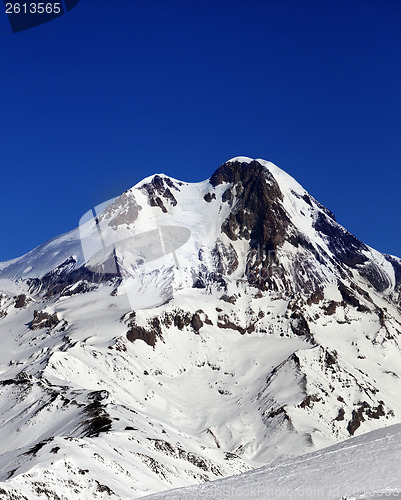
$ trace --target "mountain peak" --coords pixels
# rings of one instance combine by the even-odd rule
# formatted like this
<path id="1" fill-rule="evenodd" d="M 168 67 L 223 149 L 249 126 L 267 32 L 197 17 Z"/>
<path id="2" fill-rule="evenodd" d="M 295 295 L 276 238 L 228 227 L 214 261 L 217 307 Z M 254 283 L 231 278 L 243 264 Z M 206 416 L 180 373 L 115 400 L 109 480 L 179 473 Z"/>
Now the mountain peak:
<path id="1" fill-rule="evenodd" d="M 237 157 L 222 164 L 214 173 L 210 178 L 210 182 L 214 187 L 224 182 L 232 183 L 235 184 L 239 182 L 246 183 L 257 178 L 266 170 L 262 164 L 256 160 L 253 160 L 249 158 L 241 157 Z"/>
<path id="2" fill-rule="evenodd" d="M 248 239 L 252 248 L 257 248 L 264 253 L 274 250 L 284 241 L 287 227 L 290 221 L 282 205 L 283 195 L 277 182 L 269 170 L 257 160 L 246 159 L 239 157 L 223 164 L 215 172 L 210 179 L 210 184 L 215 187 L 225 183 L 231 184 L 223 193 L 222 200 L 230 205 L 231 209 L 229 216 L 222 225 L 222 230 L 231 240 Z"/>

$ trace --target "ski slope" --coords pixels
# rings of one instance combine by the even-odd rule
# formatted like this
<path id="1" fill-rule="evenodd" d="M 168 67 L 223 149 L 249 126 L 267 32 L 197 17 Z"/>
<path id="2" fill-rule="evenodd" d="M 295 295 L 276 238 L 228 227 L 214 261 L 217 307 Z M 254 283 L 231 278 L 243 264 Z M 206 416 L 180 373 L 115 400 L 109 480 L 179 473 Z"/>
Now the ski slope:
<path id="1" fill-rule="evenodd" d="M 279 463 L 206 484 L 179 489 L 144 497 L 149 500 L 202 500 L 206 499 L 221 500 L 278 499 L 320 498 L 327 500 L 373 500 L 387 498 L 401 498 L 401 425 L 397 424 L 385 429 L 380 429 L 321 450 Z"/>

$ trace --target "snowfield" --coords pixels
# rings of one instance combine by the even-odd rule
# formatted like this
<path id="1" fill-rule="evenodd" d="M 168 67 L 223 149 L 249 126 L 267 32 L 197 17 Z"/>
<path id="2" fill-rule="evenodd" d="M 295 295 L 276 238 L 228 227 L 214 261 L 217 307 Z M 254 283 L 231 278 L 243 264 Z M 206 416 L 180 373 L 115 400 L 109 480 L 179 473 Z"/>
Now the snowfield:
<path id="1" fill-rule="evenodd" d="M 329 500 L 354 500 L 361 499 L 370 500 L 388 498 L 401 498 L 401 426 L 400 424 L 368 433 L 362 436 L 350 439 L 328 448 L 279 463 L 273 466 L 268 466 L 238 475 L 198 486 L 174 490 L 145 497 L 150 500 L 182 500 L 225 499 L 229 500 L 318 498 Z"/>

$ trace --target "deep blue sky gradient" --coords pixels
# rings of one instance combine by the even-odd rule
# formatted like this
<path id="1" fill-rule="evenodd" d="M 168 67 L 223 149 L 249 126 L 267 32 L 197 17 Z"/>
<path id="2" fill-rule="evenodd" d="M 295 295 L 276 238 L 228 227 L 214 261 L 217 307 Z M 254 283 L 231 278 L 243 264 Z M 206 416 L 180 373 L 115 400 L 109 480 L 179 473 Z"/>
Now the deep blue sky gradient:
<path id="1" fill-rule="evenodd" d="M 13 34 L 4 13 L 0 14 L 0 111 L 0 211 L 0 261 L 17 257 L 48 239 L 76 227 L 81 216 L 93 206 L 124 191 L 145 177 L 159 171 L 189 182 L 208 178 L 219 165 L 237 154 L 271 160 L 296 178 L 311 194 L 335 213 L 338 221 L 365 242 L 379 250 L 401 256 L 400 214 L 401 158 L 401 0 L 262 0 L 258 1 L 218 0 L 82 0 L 70 13 L 37 28 Z"/>

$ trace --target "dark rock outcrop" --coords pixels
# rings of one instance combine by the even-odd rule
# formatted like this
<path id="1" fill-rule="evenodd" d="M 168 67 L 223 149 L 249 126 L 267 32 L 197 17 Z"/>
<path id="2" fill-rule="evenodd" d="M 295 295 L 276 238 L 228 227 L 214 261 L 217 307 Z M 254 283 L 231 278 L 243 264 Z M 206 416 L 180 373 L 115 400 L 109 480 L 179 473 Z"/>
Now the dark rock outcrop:
<path id="1" fill-rule="evenodd" d="M 305 336 L 309 337 L 311 333 L 310 330 L 308 323 L 301 311 L 297 310 L 292 313 L 290 317 L 291 321 L 291 328 L 294 334 L 298 336 Z"/>
<path id="2" fill-rule="evenodd" d="M 216 199 L 216 197 L 215 193 L 208 193 L 204 195 L 204 200 L 209 203 Z"/>
<path id="3" fill-rule="evenodd" d="M 92 402 L 86 405 L 85 409 L 83 411 L 85 418 L 83 423 L 84 429 L 84 436 L 91 437 L 96 437 L 100 435 L 100 433 L 110 431 L 112 428 L 112 421 L 109 414 L 107 412 L 105 406 L 101 403 L 101 399 L 94 397 Z"/>
<path id="4" fill-rule="evenodd" d="M 161 337 L 161 327 L 160 322 L 158 318 L 153 318 L 147 328 L 133 324 L 127 333 L 127 339 L 133 342 L 136 340 L 142 340 L 152 347 L 155 347 L 157 337 Z"/>
<path id="5" fill-rule="evenodd" d="M 150 183 L 144 184 L 141 189 L 148 195 L 148 202 L 150 206 L 157 207 L 161 209 L 164 214 L 169 210 L 165 206 L 176 206 L 177 202 L 169 187 L 174 187 L 174 185 L 170 179 L 165 179 L 159 176 L 160 175 L 155 175 Z M 179 190 L 178 188 L 175 189 Z"/>
<path id="6" fill-rule="evenodd" d="M 64 262 L 64 263 L 40 278 L 32 278 L 27 280 L 31 292 L 39 292 L 43 293 L 45 298 L 50 298 L 59 294 L 70 295 L 77 293 L 69 288 L 79 282 L 83 282 L 79 294 L 93 288 L 87 284 L 97 284 L 105 282 L 122 279 L 117 266 L 114 266 L 115 272 L 107 272 L 97 271 L 93 269 L 89 269 L 85 266 L 74 268 L 76 262 L 72 257 Z"/>
<path id="7" fill-rule="evenodd" d="M 337 224 L 330 218 L 323 213 L 319 212 L 313 227 L 325 236 L 330 250 L 341 263 L 353 268 L 354 268 L 359 264 L 365 263 L 368 259 L 363 253 L 363 251 L 368 251 L 368 247 L 349 232 Z"/>
<path id="8" fill-rule="evenodd" d="M 277 183 L 271 173 L 258 162 L 243 163 L 238 160 L 221 165 L 210 179 L 210 184 L 214 187 L 226 182 L 232 185 L 224 192 L 223 201 L 234 203 L 230 215 L 222 226 L 222 230 L 231 240 L 244 239 L 250 240 L 251 248 L 261 247 L 266 255 L 268 251 L 275 250 L 285 239 L 287 228 L 290 222 L 281 203 L 283 196 Z"/>
<path id="9" fill-rule="evenodd" d="M 348 424 L 347 429 L 350 435 L 353 436 L 357 429 L 360 427 L 361 423 L 365 421 L 365 417 L 372 419 L 378 419 L 386 416 L 386 412 L 384 408 L 384 402 L 379 400 L 379 405 L 376 407 L 371 407 L 371 405 L 365 401 L 364 401 L 359 404 L 359 408 L 352 411 L 352 417 Z"/>
<path id="10" fill-rule="evenodd" d="M 33 330 L 44 328 L 52 328 L 60 323 L 60 321 L 56 313 L 50 314 L 44 311 L 34 310 L 34 317 L 30 325 L 30 329 Z"/>
<path id="11" fill-rule="evenodd" d="M 18 308 L 22 308 L 26 306 L 27 302 L 27 298 L 25 294 L 21 294 L 14 298 L 16 299 L 15 300 L 14 307 L 18 309 Z"/>

